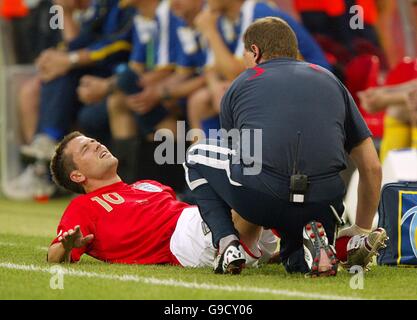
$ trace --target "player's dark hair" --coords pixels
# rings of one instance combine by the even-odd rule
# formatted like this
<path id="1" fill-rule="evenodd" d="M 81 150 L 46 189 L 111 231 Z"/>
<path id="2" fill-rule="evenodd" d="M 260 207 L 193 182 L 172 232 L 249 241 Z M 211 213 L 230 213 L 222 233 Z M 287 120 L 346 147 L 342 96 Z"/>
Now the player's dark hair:
<path id="1" fill-rule="evenodd" d="M 52 177 L 53 181 L 58 185 L 66 189 L 75 193 L 83 194 L 85 193 L 84 188 L 80 184 L 75 182 L 70 179 L 70 175 L 72 171 L 77 169 L 77 168 L 73 160 L 73 156 L 64 152 L 69 142 L 78 137 L 84 135 L 79 132 L 75 131 L 65 136 L 61 141 L 56 148 L 55 153 L 51 161 L 50 166 L 50 170 Z"/>
<path id="2" fill-rule="evenodd" d="M 249 26 L 244 35 L 244 39 L 245 49 L 248 51 L 252 51 L 251 46 L 256 45 L 259 49 L 263 59 L 268 60 L 276 58 L 291 58 L 296 59 L 298 56 L 298 42 L 294 32 L 287 22 L 277 17 L 267 17 L 256 20 Z"/>

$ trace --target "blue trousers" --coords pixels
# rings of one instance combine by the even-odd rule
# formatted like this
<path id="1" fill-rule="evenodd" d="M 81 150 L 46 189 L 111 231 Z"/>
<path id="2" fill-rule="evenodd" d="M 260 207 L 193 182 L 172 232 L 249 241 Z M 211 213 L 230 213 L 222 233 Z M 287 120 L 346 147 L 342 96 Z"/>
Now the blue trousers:
<path id="1" fill-rule="evenodd" d="M 82 105 L 78 99 L 76 90 L 78 86 L 80 78 L 84 75 L 88 74 L 100 76 L 110 76 L 108 71 L 89 68 L 72 70 L 65 75 L 43 84 L 41 88 L 39 121 L 37 133 L 44 133 L 57 140 L 59 140 L 73 128 L 79 111 Z"/>

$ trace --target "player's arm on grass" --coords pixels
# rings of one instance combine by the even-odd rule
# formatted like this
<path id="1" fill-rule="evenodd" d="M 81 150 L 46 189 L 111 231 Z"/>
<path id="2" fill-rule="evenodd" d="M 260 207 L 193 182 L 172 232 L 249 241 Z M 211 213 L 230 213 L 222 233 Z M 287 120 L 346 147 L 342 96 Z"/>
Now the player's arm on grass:
<path id="1" fill-rule="evenodd" d="M 369 137 L 352 149 L 350 155 L 359 171 L 358 200 L 355 224 L 351 227 L 343 230 L 339 233 L 339 237 L 344 236 L 352 236 L 356 234 L 369 233 L 371 230 L 373 221 L 379 202 L 382 177 L 382 171 L 380 162 L 372 140 L 370 137 Z"/>
<path id="2" fill-rule="evenodd" d="M 69 230 L 57 238 L 59 242 L 51 245 L 48 250 L 47 261 L 50 263 L 71 263 L 71 254 L 73 249 L 85 247 L 89 242 L 93 240 L 94 236 L 92 233 L 84 237 L 81 231 L 80 226 L 75 226 L 74 229 Z"/>

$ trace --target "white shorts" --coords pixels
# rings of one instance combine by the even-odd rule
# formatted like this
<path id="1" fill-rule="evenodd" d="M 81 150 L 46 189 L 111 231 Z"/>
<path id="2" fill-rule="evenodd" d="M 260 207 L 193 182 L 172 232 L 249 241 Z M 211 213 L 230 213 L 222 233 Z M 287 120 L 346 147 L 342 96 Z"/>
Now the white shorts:
<path id="1" fill-rule="evenodd" d="M 190 207 L 183 210 L 170 241 L 170 250 L 183 267 L 212 267 L 217 252 L 212 243 L 212 235 L 208 227 L 202 219 L 198 207 Z M 259 241 L 258 245 L 262 253 L 261 261 L 265 263 L 277 248 L 277 239 L 270 230 L 264 230 Z M 256 266 L 258 259 L 253 258 L 246 253 L 246 266 Z"/>
<path id="2" fill-rule="evenodd" d="M 183 267 L 212 267 L 216 251 L 212 243 L 212 234 L 202 219 L 198 207 L 190 207 L 183 210 L 170 241 L 170 250 Z"/>

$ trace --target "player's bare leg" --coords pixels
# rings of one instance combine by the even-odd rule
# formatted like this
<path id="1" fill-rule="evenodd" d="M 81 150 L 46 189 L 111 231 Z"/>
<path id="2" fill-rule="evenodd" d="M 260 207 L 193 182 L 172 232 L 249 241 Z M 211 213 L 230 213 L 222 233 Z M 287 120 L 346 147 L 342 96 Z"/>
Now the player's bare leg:
<path id="1" fill-rule="evenodd" d="M 206 77 L 209 91 L 211 96 L 212 108 L 216 111 L 214 112 L 220 113 L 222 99 L 225 93 L 230 86 L 231 85 L 231 81 L 220 80 L 217 74 L 209 71 Z"/>
<path id="2" fill-rule="evenodd" d="M 263 228 L 260 226 L 253 224 L 249 222 L 243 218 L 234 210 L 232 210 L 232 219 L 235 227 L 239 234 L 240 239 L 251 252 L 253 254 L 260 257 L 261 253 L 259 249 L 258 244 Z"/>
<path id="3" fill-rule="evenodd" d="M 138 164 L 139 147 L 140 142 L 138 138 L 138 129 L 133 112 L 126 107 L 126 96 L 122 93 L 114 93 L 107 99 L 110 126 L 112 137 L 112 152 L 119 160 L 119 174 L 127 183 L 132 182 L 136 179 Z"/>
<path id="4" fill-rule="evenodd" d="M 38 123 L 40 99 L 40 95 L 41 83 L 39 78 L 35 76 L 26 81 L 23 85 L 19 93 L 19 119 L 21 126 L 22 137 L 25 144 L 31 143 L 34 137 L 37 127 Z"/>
<path id="5" fill-rule="evenodd" d="M 137 126 L 132 113 L 126 106 L 126 96 L 122 93 L 114 93 L 108 97 L 108 107 L 110 127 L 113 138 L 118 139 L 127 139 L 133 137 L 137 135 Z"/>

